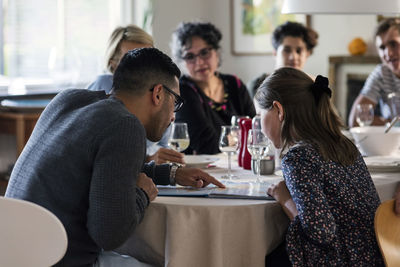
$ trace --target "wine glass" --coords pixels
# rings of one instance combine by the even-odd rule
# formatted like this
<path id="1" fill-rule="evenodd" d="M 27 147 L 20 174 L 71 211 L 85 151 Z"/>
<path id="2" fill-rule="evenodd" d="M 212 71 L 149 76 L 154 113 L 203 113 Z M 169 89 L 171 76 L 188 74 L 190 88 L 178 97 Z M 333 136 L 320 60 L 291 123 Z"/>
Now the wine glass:
<path id="1" fill-rule="evenodd" d="M 399 126 L 400 126 L 400 93 L 399 93 L 393 92 L 395 93 L 390 93 L 388 96 L 388 101 L 390 105 L 391 121 L 392 122 L 388 125 Z"/>
<path id="2" fill-rule="evenodd" d="M 168 142 L 168 146 L 172 149 L 176 151 L 181 152 L 188 148 L 190 142 L 187 123 L 172 123 L 171 132 Z"/>
<path id="3" fill-rule="evenodd" d="M 261 183 L 261 176 L 260 172 L 261 168 L 260 169 L 261 159 L 262 159 L 268 156 L 268 154 L 270 147 L 270 143 L 269 139 L 265 136 L 261 130 L 262 129 L 250 129 L 248 133 L 247 148 L 249 152 L 252 156 L 252 158 L 256 160 L 257 183 Z"/>
<path id="4" fill-rule="evenodd" d="M 356 108 L 356 120 L 360 127 L 368 126 L 373 122 L 374 116 L 374 109 L 372 104 L 358 104 Z"/>
<path id="5" fill-rule="evenodd" d="M 239 146 L 240 141 L 240 130 L 238 126 L 221 126 L 221 133 L 219 143 L 219 148 L 220 150 L 228 155 L 228 174 L 221 177 L 222 178 L 231 180 L 235 177 L 231 174 L 231 154 L 235 153 L 237 150 Z"/>
<path id="6" fill-rule="evenodd" d="M 252 120 L 252 129 L 260 129 L 261 131 L 261 116 L 259 115 L 255 115 Z"/>
<path id="7" fill-rule="evenodd" d="M 234 126 L 239 126 L 239 122 L 240 118 L 249 118 L 249 116 L 233 115 L 232 114 L 231 121 L 231 125 Z"/>
<path id="8" fill-rule="evenodd" d="M 393 92 L 395 93 L 390 93 L 388 96 L 388 101 L 390 105 L 391 117 L 393 118 L 397 116 L 400 116 L 400 93 L 397 93 Z"/>

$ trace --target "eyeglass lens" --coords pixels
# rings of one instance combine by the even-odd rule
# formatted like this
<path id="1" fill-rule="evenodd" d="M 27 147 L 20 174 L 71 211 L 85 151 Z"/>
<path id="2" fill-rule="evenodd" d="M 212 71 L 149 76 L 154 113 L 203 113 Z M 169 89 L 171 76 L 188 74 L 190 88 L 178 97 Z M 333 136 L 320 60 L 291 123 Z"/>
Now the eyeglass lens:
<path id="1" fill-rule="evenodd" d="M 199 57 L 204 60 L 209 58 L 211 56 L 211 52 L 212 48 L 202 48 L 198 54 L 190 53 L 188 53 L 184 56 L 183 57 L 184 60 L 188 62 L 194 62 L 196 59 L 196 57 Z"/>

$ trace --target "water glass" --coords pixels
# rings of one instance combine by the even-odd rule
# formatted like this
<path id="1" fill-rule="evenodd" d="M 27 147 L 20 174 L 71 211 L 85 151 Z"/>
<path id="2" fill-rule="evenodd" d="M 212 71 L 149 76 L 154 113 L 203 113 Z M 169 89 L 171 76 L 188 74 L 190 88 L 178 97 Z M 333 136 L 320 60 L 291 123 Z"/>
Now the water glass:
<path id="1" fill-rule="evenodd" d="M 235 153 L 237 150 L 239 146 L 240 142 L 240 130 L 238 126 L 221 126 L 221 133 L 219 143 L 219 149 L 224 153 L 228 155 L 228 174 L 221 177 L 226 179 L 233 180 L 231 179 L 235 177 L 231 174 L 231 154 Z"/>
<path id="2" fill-rule="evenodd" d="M 187 123 L 172 123 L 172 127 L 170 137 L 168 141 L 168 146 L 172 149 L 176 151 L 181 152 L 188 148 L 190 142 Z"/>
<path id="3" fill-rule="evenodd" d="M 261 116 L 259 115 L 255 115 L 252 120 L 252 129 L 257 129 L 261 130 Z"/>
<path id="4" fill-rule="evenodd" d="M 364 126 L 369 126 L 373 122 L 374 116 L 374 109 L 372 104 L 358 104 L 356 108 L 356 120 L 359 126 L 363 127 Z"/>
<path id="5" fill-rule="evenodd" d="M 261 160 L 267 158 L 270 148 L 270 142 L 269 140 L 263 133 L 260 129 L 250 129 L 248 132 L 247 148 L 252 157 L 252 159 L 256 160 L 257 166 L 256 164 L 257 182 L 261 184 L 261 176 L 260 172 L 261 168 L 260 163 L 261 165 Z"/>
<path id="6" fill-rule="evenodd" d="M 389 106 L 390 104 L 391 117 L 392 119 L 397 116 L 400 116 L 400 93 L 390 93 L 388 96 Z"/>

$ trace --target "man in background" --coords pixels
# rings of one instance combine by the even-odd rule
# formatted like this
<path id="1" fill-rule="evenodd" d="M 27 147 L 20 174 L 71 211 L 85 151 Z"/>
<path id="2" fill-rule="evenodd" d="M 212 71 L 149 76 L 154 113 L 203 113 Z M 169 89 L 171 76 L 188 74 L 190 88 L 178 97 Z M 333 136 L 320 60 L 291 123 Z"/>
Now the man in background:
<path id="1" fill-rule="evenodd" d="M 392 114 L 388 95 L 391 93 L 400 93 L 400 19 L 396 18 L 389 18 L 382 21 L 378 26 L 375 32 L 375 41 L 379 56 L 383 64 L 379 64 L 368 77 L 363 88 L 353 104 L 349 117 L 349 127 L 359 126 L 356 120 L 356 109 L 358 104 L 372 104 L 374 110 L 379 102 L 382 116 L 375 116 L 371 125 L 383 125 L 391 120 Z"/>

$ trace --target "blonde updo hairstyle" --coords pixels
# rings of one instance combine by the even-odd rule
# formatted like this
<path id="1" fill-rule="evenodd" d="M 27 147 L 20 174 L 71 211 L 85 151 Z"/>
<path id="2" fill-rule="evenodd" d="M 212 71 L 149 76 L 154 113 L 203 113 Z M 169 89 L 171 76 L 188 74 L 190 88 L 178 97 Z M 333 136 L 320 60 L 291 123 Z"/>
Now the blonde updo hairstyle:
<path id="1" fill-rule="evenodd" d="M 107 70 L 113 74 L 118 63 L 123 55 L 121 53 L 120 48 L 123 41 L 133 42 L 154 47 L 154 42 L 152 36 L 139 27 L 135 25 L 130 24 L 125 27 L 117 27 L 112 33 L 109 39 L 108 46 L 105 57 Z"/>

